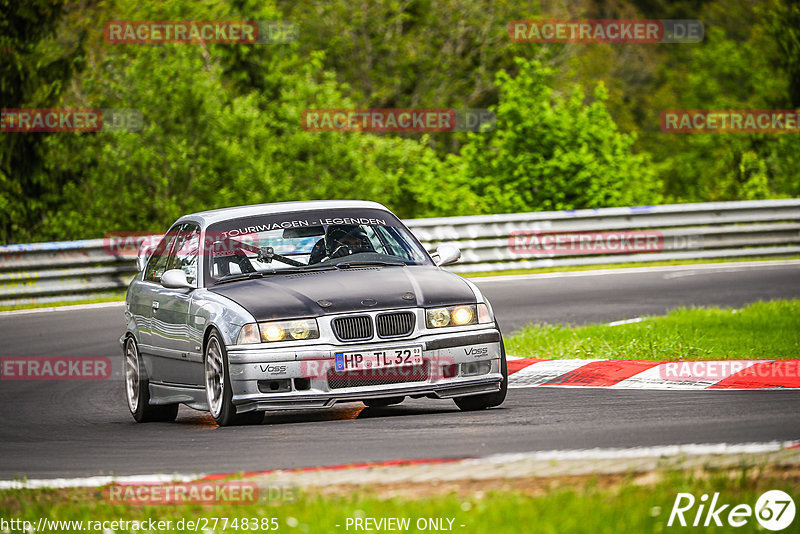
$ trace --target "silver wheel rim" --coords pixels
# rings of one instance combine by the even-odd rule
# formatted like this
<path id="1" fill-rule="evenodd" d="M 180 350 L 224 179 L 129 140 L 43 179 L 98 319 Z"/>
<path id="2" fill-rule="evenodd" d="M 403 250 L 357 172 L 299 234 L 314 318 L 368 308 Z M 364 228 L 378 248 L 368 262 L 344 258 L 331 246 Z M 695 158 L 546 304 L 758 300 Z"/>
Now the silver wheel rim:
<path id="1" fill-rule="evenodd" d="M 206 390 L 209 408 L 213 417 L 218 417 L 221 411 L 223 398 L 224 380 L 223 360 L 221 350 L 218 342 L 216 338 L 212 337 L 208 344 L 205 362 L 205 376 Z"/>
<path id="2" fill-rule="evenodd" d="M 137 412 L 139 401 L 139 384 L 140 378 L 138 356 L 133 339 L 128 339 L 125 352 L 125 370 L 126 394 L 129 408 L 131 412 Z"/>

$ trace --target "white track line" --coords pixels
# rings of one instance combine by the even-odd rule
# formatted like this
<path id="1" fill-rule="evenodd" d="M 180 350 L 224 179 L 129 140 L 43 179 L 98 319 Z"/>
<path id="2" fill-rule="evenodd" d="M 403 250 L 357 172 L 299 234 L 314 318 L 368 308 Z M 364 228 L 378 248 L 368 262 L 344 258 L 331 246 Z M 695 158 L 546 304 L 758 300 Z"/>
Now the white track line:
<path id="1" fill-rule="evenodd" d="M 150 474 L 146 475 L 114 476 L 101 476 L 74 478 L 40 479 L 8 480 L 0 480 L 0 490 L 21 489 L 55 488 L 100 487 L 114 483 L 137 484 L 162 484 L 178 482 L 189 482 L 205 476 L 204 474 L 185 475 L 177 474 L 172 475 L 160 474 Z"/>
<path id="2" fill-rule="evenodd" d="M 678 456 L 681 455 L 753 454 L 771 452 L 797 446 L 800 442 L 794 441 L 772 441 L 735 444 L 720 443 L 716 444 L 695 444 L 624 448 L 558 450 L 518 453 L 498 454 L 472 460 L 465 460 L 464 463 L 505 463 L 524 460 L 542 461 L 563 460 L 596 460 Z"/>
<path id="3" fill-rule="evenodd" d="M 36 308 L 16 310 L 4 311 L 0 312 L 0 316 L 15 315 L 20 315 L 64 311 L 75 311 L 99 309 L 110 307 L 120 307 L 125 305 L 124 301 L 113 301 L 111 302 L 105 302 L 88 304 L 56 306 L 41 308 Z"/>
<path id="4" fill-rule="evenodd" d="M 771 442 L 668 445 L 648 447 L 557 450 L 495 454 L 480 458 L 472 458 L 439 464 L 403 466 L 359 466 L 333 472 L 322 467 L 318 470 L 279 470 L 253 474 L 252 478 L 261 478 L 273 482 L 276 477 L 284 478 L 288 477 L 287 481 L 307 479 L 311 477 L 321 478 L 321 485 L 341 484 L 345 478 L 353 478 L 352 483 L 359 483 L 366 474 L 375 473 L 382 480 L 392 473 L 398 473 L 409 469 L 417 471 L 424 470 L 423 480 L 432 481 L 441 478 L 453 478 L 453 472 L 461 476 L 455 478 L 469 478 L 483 466 L 512 464 L 517 462 L 590 461 L 713 455 L 756 454 L 775 452 L 790 448 L 797 448 L 800 442 L 796 441 Z M 104 476 L 77 478 L 43 479 L 0 481 L 0 490 L 19 489 L 101 487 L 113 483 L 140 484 L 152 484 L 180 482 L 191 482 L 205 475 L 172 475 L 155 474 L 149 475 L 116 477 Z M 335 476 L 326 477 L 327 472 Z"/>
<path id="5" fill-rule="evenodd" d="M 642 322 L 645 319 L 642 317 L 636 317 L 636 318 L 614 321 L 607 324 L 607 326 L 611 326 L 612 327 L 617 326 Z"/>
<path id="6" fill-rule="evenodd" d="M 722 268 L 737 269 L 759 268 L 789 266 L 800 266 L 800 260 L 766 260 L 750 262 L 731 262 L 721 263 L 642 267 L 628 268 L 601 269 L 581 271 L 570 271 L 546 273 L 536 273 L 517 275 L 503 275 L 469 278 L 470 281 L 483 283 L 539 279 L 564 278 L 626 274 L 638 274 L 660 272 L 703 270 L 718 270 Z"/>

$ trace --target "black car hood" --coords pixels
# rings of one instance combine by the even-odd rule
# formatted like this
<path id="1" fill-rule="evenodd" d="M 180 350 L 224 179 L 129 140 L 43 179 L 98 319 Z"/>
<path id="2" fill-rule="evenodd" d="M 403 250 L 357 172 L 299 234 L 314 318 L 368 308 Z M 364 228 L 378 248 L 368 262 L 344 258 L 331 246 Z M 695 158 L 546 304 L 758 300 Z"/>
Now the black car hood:
<path id="1" fill-rule="evenodd" d="M 243 307 L 259 321 L 279 319 L 320 316 L 324 314 L 415 307 L 424 307 L 471 303 L 476 301 L 474 294 L 465 280 L 456 275 L 432 266 L 355 267 L 347 269 L 280 275 L 268 275 L 264 278 L 231 282 L 208 287 L 208 290 L 231 299 Z"/>

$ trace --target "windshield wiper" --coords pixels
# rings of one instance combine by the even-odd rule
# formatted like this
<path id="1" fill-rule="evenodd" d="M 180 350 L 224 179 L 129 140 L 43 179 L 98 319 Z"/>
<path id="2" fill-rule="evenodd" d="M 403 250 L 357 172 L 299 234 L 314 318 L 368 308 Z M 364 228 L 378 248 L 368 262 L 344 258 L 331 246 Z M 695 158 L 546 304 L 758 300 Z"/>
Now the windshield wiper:
<path id="1" fill-rule="evenodd" d="M 341 262 L 334 265 L 340 269 L 347 269 L 352 267 L 361 266 L 406 266 L 406 264 L 402 262 L 397 262 L 381 261 L 377 260 L 373 261 L 366 260 L 362 261 Z"/>
<path id="2" fill-rule="evenodd" d="M 314 266 L 291 268 L 274 269 L 267 272 L 264 274 L 294 274 L 308 272 L 315 272 L 328 270 L 332 270 L 335 268 L 330 265 L 320 265 L 318 266 Z"/>
<path id="3" fill-rule="evenodd" d="M 234 274 L 226 275 L 220 278 L 215 281 L 215 285 L 218 284 L 243 280 L 252 279 L 262 278 L 265 274 L 264 272 L 256 271 L 257 272 L 242 273 L 238 273 Z"/>
<path id="4" fill-rule="evenodd" d="M 297 268 L 272 269 L 265 271 L 258 271 L 246 273 L 237 273 L 223 276 L 214 282 L 216 284 L 239 281 L 243 280 L 263 278 L 263 277 L 268 275 L 289 274 L 296 274 L 306 272 L 315 272 L 335 269 L 335 267 L 330 265 L 321 265 L 319 266 L 314 266 Z"/>

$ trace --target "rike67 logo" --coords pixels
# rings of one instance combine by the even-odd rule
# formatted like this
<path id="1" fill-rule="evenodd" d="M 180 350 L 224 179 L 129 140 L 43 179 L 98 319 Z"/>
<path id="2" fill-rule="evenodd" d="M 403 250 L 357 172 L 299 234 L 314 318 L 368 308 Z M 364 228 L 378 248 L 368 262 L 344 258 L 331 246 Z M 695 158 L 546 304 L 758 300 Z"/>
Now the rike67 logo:
<path id="1" fill-rule="evenodd" d="M 759 530 L 782 531 L 792 524 L 796 514 L 795 504 L 792 498 L 785 492 L 778 490 L 770 490 L 762 494 L 757 500 L 753 508 L 748 504 L 735 504 L 725 503 L 720 500 L 720 495 L 717 491 L 709 498 L 709 494 L 703 494 L 698 500 L 692 493 L 678 493 L 669 516 L 667 526 L 717 527 L 728 526 L 738 528 L 750 523 L 753 518 L 757 521 Z"/>

